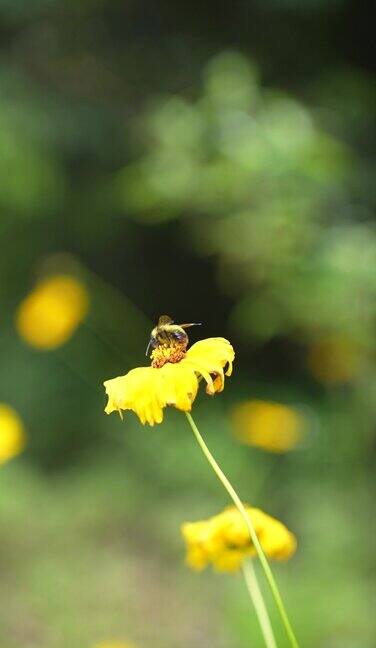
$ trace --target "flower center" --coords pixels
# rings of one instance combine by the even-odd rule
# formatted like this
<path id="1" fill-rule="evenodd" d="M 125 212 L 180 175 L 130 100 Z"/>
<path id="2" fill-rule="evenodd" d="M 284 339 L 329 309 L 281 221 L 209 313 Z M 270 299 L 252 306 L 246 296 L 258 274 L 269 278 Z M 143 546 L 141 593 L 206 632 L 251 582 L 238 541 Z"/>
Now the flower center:
<path id="1" fill-rule="evenodd" d="M 151 366 L 155 368 L 161 368 L 164 364 L 168 363 L 178 363 L 185 357 L 188 340 L 176 342 L 170 341 L 168 345 L 161 344 L 156 347 L 153 351 L 151 355 L 152 362 Z"/>

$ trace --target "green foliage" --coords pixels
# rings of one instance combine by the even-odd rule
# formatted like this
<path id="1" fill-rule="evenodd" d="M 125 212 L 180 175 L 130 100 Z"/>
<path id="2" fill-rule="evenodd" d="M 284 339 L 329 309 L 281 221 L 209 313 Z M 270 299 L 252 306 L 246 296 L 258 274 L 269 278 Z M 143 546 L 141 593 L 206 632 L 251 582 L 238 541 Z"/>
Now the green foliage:
<path id="1" fill-rule="evenodd" d="M 374 119 L 375 89 L 364 36 L 369 17 L 361 3 L 276 0 L 219 7 L 218 3 L 126 3 L 115 0 L 0 0 L 0 356 L 0 400 L 19 412 L 28 439 L 25 453 L 0 468 L 0 648 L 80 648 L 111 637 L 133 641 L 141 648 L 187 646 L 242 648 L 262 645 L 241 580 L 209 573 L 194 574 L 184 566 L 179 524 L 214 514 L 228 502 L 199 454 L 183 416 L 169 409 L 163 427 L 143 428 L 130 413 L 123 423 L 114 415 L 105 417 L 103 381 L 148 362 L 144 356 L 151 326 L 162 312 L 182 321 L 203 321 L 190 337 L 227 336 L 236 349 L 235 374 L 214 402 L 202 393 L 195 405 L 198 421 L 211 449 L 245 500 L 286 521 L 299 538 L 296 558 L 274 570 L 302 646 L 309 648 L 367 648 L 375 645 L 376 630 L 372 610 L 374 555 L 371 527 L 376 400 L 375 329 L 376 280 Z M 14 320 L 18 305 L 45 273 L 68 273 L 81 278 L 90 295 L 90 313 L 65 345 L 51 352 L 28 347 L 17 331 Z M 306 423 L 306 434 L 298 449 L 281 456 L 239 444 L 232 435 L 231 413 L 235 404 L 251 399 L 281 402 L 299 411 Z"/>

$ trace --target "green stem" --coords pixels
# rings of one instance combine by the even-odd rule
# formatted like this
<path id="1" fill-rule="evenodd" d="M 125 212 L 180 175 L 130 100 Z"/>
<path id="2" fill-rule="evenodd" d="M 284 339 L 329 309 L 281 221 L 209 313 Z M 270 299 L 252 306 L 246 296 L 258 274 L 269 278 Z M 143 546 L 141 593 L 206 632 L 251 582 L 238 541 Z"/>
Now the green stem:
<path id="1" fill-rule="evenodd" d="M 229 481 L 222 471 L 211 453 L 199 431 L 190 413 L 185 412 L 188 421 L 197 441 L 210 465 L 225 488 L 242 516 L 245 522 L 270 588 L 291 645 L 294 648 L 300 648 L 291 625 L 275 580 L 268 562 L 264 553 L 252 522 L 242 502 Z"/>
<path id="2" fill-rule="evenodd" d="M 277 648 L 277 646 L 272 627 L 265 603 L 259 586 L 255 570 L 251 559 L 243 562 L 242 569 L 246 585 L 255 609 L 256 613 L 267 648 Z"/>

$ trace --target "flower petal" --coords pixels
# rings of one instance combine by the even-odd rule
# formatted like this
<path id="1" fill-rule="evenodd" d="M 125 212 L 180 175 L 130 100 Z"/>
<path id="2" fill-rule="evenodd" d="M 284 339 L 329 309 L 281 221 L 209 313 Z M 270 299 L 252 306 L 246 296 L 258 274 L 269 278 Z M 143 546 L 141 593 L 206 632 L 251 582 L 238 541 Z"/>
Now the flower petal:
<path id="1" fill-rule="evenodd" d="M 234 351 L 229 341 L 224 338 L 208 338 L 195 343 L 187 352 L 186 356 L 182 362 L 194 367 L 196 372 L 203 376 L 207 383 L 207 393 L 211 395 L 224 389 L 224 377 L 223 368 L 228 364 L 226 375 L 231 375 L 234 356 Z M 216 376 L 213 383 L 211 375 Z"/>
<path id="2" fill-rule="evenodd" d="M 165 405 L 172 405 L 183 411 L 190 411 L 193 402 L 196 396 L 198 388 L 198 381 L 195 372 L 181 361 L 175 364 L 167 363 L 159 370 L 161 375 L 160 392 L 161 397 Z"/>
<path id="3" fill-rule="evenodd" d="M 160 397 L 160 388 L 159 390 L 160 377 L 158 370 L 151 367 L 141 367 L 132 370 L 125 375 L 105 382 L 104 385 L 109 398 L 105 411 L 108 414 L 116 410 L 133 410 L 139 417 L 143 424 L 148 423 L 151 425 L 162 422 L 163 418 L 163 408 L 165 405 Z"/>

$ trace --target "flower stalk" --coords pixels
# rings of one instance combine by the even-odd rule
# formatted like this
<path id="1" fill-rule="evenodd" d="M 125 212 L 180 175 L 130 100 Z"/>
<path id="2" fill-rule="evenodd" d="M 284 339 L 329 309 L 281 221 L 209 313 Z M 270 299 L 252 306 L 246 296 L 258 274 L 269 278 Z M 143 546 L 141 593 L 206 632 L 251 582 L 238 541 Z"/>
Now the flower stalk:
<path id="1" fill-rule="evenodd" d="M 201 449 L 212 468 L 233 501 L 243 518 L 248 530 L 273 596 L 277 608 L 284 626 L 292 648 L 300 648 L 291 625 L 275 580 L 267 559 L 264 553 L 252 522 L 243 504 L 235 490 L 223 472 L 214 458 L 200 433 L 190 413 L 185 411 L 188 422 Z"/>
<path id="2" fill-rule="evenodd" d="M 242 569 L 245 583 L 254 607 L 264 639 L 267 648 L 277 648 L 277 646 L 272 627 L 266 606 L 259 586 L 255 570 L 251 559 L 243 562 Z"/>

